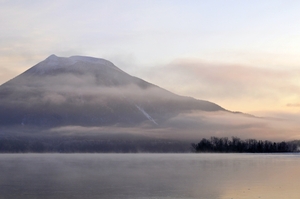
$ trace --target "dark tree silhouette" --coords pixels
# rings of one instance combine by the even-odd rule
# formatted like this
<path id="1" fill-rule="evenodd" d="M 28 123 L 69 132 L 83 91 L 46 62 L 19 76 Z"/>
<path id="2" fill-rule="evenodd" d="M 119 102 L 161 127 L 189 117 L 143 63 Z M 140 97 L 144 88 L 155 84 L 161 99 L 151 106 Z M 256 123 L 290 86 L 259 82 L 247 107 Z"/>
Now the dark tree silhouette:
<path id="1" fill-rule="evenodd" d="M 209 139 L 204 138 L 197 144 L 192 143 L 192 147 L 195 152 L 219 152 L 224 153 L 228 152 L 233 153 L 262 153 L 293 152 L 297 152 L 298 146 L 300 146 L 300 141 L 283 142 L 273 143 L 267 140 L 264 141 L 260 140 L 252 139 L 242 140 L 237 137 L 233 137 L 230 139 L 227 137 L 217 138 L 219 137 L 212 137 Z"/>

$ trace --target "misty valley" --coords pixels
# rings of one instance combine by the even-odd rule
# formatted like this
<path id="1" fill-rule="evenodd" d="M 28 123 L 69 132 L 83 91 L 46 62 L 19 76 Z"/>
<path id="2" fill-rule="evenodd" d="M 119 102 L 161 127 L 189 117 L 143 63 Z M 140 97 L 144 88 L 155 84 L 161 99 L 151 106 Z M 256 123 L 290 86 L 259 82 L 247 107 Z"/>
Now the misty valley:
<path id="1" fill-rule="evenodd" d="M 196 143 L 203 138 L 212 137 L 238 137 L 249 140 L 249 136 L 261 140 L 267 140 L 269 137 L 276 140 L 285 141 L 280 130 L 276 125 L 289 125 L 288 123 L 270 118 L 261 118 L 251 115 L 227 110 L 216 104 L 208 101 L 195 99 L 191 97 L 181 96 L 168 91 L 160 87 L 128 74 L 117 67 L 109 61 L 103 59 L 83 56 L 61 57 L 52 55 L 43 61 L 37 64 L 23 73 L 0 86 L 0 152 L 65 152 L 69 153 L 84 152 L 130 152 L 134 153 L 141 152 L 190 152 L 194 150 L 208 152 L 288 152 L 295 151 L 288 141 L 288 150 L 279 150 L 276 144 L 274 150 L 267 150 L 245 149 L 231 150 L 208 149 L 203 140 L 196 147 L 190 143 Z M 230 143 L 221 138 L 221 141 L 226 141 L 225 145 Z M 245 145 L 244 141 L 240 144 Z"/>

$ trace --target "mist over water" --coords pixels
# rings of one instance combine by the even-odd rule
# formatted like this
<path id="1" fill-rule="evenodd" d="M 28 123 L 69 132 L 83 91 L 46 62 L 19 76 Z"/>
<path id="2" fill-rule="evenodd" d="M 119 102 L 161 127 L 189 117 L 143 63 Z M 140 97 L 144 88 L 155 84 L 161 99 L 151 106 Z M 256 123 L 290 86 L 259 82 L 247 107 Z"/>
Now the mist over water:
<path id="1" fill-rule="evenodd" d="M 300 155 L 261 155 L 239 154 L 0 154 L 0 198 L 6 199 L 25 198 L 51 198 L 55 199 L 66 198 L 161 198 L 203 198 L 207 199 L 244 198 L 298 198 L 299 193 L 297 180 L 300 175 Z"/>

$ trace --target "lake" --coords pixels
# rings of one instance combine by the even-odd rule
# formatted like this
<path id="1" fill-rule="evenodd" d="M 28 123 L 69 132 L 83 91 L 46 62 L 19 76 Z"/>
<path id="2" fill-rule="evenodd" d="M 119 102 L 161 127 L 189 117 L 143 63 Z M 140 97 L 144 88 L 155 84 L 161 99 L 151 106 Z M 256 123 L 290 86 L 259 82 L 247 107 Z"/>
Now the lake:
<path id="1" fill-rule="evenodd" d="M 97 199 L 119 198 L 132 199 L 169 199 L 173 198 L 182 199 L 200 198 L 207 199 L 229 199 L 258 198 L 265 199 L 300 198 L 300 155 L 296 154 L 0 154 L 0 199 L 33 199 L 37 198 L 50 199 L 64 199 L 68 198 Z"/>

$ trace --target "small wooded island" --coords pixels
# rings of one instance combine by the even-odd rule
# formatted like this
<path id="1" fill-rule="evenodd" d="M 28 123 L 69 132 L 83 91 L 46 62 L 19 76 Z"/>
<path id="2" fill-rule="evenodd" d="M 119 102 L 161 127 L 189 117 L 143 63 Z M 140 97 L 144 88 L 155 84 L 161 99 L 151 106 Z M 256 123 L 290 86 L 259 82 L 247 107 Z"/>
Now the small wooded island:
<path id="1" fill-rule="evenodd" d="M 265 141 L 261 140 L 251 139 L 243 140 L 237 137 L 233 137 L 230 139 L 227 137 L 217 138 L 219 137 L 212 137 L 209 139 L 203 138 L 200 142 L 196 144 L 192 143 L 192 148 L 195 152 L 199 153 L 204 152 L 227 153 L 278 153 L 295 152 L 299 152 L 298 148 L 299 146 L 299 141 L 295 141 L 285 142 L 286 141 L 278 142 L 273 142 L 266 140 Z"/>

